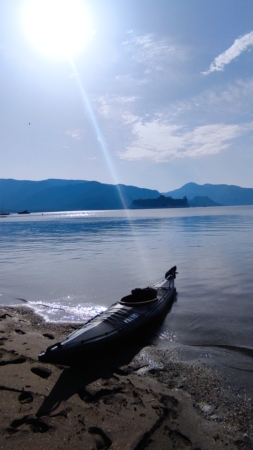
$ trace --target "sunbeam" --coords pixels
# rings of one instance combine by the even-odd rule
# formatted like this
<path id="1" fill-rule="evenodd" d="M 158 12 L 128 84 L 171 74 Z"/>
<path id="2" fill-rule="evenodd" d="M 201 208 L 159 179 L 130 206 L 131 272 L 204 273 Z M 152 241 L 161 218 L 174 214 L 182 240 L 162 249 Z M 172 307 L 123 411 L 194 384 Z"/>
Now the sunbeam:
<path id="1" fill-rule="evenodd" d="M 108 168 L 111 176 L 117 188 L 123 207 L 127 212 L 127 206 L 119 184 L 118 178 L 116 174 L 116 170 L 110 157 L 105 141 L 92 108 L 88 97 L 86 93 L 75 65 L 73 60 L 70 60 L 74 73 L 75 77 L 77 81 L 84 107 L 87 112 L 95 133 L 97 139 L 99 143 Z"/>
<path id="2" fill-rule="evenodd" d="M 123 196 L 114 165 L 112 161 L 103 136 L 92 108 L 88 97 L 86 93 L 79 75 L 76 68 L 74 61 L 70 60 L 73 71 L 80 91 L 83 104 L 85 109 L 88 113 L 95 134 L 98 141 L 111 176 L 117 188 L 124 210 L 126 216 L 128 220 L 131 230 L 132 235 L 135 242 L 136 247 L 142 266 L 146 274 L 148 280 L 153 273 L 148 266 L 144 253 L 143 249 L 139 242 L 137 234 L 132 219 L 132 217 L 129 213 L 128 206 Z"/>

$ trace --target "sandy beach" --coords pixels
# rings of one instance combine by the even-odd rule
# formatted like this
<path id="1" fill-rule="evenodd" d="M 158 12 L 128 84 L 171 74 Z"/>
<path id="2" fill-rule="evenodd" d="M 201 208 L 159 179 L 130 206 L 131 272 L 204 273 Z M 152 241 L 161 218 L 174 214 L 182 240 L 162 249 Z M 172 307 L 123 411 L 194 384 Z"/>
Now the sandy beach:
<path id="1" fill-rule="evenodd" d="M 241 387 L 231 386 L 222 375 L 202 364 L 181 362 L 177 347 L 162 349 L 151 346 L 129 348 L 93 361 L 84 361 L 82 367 L 75 368 L 39 363 L 38 354 L 54 342 L 59 340 L 75 329 L 78 325 L 46 323 L 29 308 L 0 307 L 0 374 L 1 418 L 0 449 L 67 449 L 72 447 L 78 449 L 127 449 L 131 450 L 178 449 L 206 450 L 211 449 L 253 449 L 252 399 L 249 394 L 243 393 Z"/>

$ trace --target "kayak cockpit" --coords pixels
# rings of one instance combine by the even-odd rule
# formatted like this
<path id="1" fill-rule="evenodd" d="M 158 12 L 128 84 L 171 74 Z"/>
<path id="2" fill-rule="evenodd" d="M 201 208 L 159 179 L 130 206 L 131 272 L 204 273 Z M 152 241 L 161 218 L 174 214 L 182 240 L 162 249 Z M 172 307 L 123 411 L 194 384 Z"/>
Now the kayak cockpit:
<path id="1" fill-rule="evenodd" d="M 157 301 L 157 290 L 153 288 L 149 287 L 143 289 L 139 288 L 133 289 L 131 292 L 131 294 L 124 297 L 120 300 L 120 303 L 126 305 L 135 305 L 152 302 Z"/>

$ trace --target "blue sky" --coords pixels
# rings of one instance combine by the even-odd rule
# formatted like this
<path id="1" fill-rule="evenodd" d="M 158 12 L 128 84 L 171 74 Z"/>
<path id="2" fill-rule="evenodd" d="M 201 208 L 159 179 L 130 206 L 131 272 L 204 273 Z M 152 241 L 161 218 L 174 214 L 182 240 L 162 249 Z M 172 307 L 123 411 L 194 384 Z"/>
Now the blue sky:
<path id="1" fill-rule="evenodd" d="M 60 46 L 64 40 L 58 28 L 62 18 L 58 0 L 51 0 L 43 14 L 40 10 L 30 13 L 31 0 L 9 0 L 0 2 L 1 107 L 0 112 L 0 178 L 40 180 L 50 178 L 96 180 L 105 183 L 120 183 L 156 189 L 162 192 L 178 188 L 188 182 L 238 185 L 253 188 L 253 2 L 246 0 L 155 0 L 89 0 L 81 2 L 87 14 L 82 20 L 81 32 L 86 31 L 86 35 L 78 37 L 78 44 L 65 54 Z M 71 0 L 64 29 L 68 29 L 64 50 L 78 27 L 75 21 L 80 14 L 75 8 L 79 0 Z M 55 43 L 56 36 L 61 36 L 59 47 Z M 61 5 L 67 6 L 68 0 L 61 0 Z M 56 9 L 52 12 L 53 2 Z"/>

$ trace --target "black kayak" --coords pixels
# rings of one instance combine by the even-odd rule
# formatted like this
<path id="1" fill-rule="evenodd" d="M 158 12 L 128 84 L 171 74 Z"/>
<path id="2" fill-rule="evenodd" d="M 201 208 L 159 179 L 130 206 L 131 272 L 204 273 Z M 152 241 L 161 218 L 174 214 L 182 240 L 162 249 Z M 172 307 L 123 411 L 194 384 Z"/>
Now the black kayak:
<path id="1" fill-rule="evenodd" d="M 105 311 L 97 315 L 84 324 L 81 328 L 73 332 L 62 341 L 49 346 L 46 351 L 39 354 L 39 360 L 44 362 L 68 365 L 77 364 L 81 364 L 84 357 L 94 353 L 105 349 L 109 349 L 125 340 L 136 338 L 140 332 L 148 331 L 155 322 L 166 315 L 173 302 L 175 292 L 174 281 L 176 277 L 176 265 L 164 274 L 166 275 L 162 281 L 144 289 L 134 289 L 131 294 L 123 298 L 118 302 L 114 304 Z"/>

